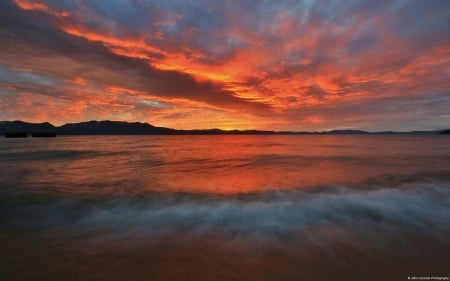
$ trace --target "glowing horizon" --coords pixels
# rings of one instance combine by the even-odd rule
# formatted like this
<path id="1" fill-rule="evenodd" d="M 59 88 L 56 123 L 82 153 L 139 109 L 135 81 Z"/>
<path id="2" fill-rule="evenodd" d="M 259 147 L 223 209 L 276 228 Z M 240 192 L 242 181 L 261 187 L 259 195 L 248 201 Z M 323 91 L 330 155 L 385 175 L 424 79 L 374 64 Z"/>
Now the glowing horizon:
<path id="1" fill-rule="evenodd" d="M 335 129 L 390 130 L 429 130 L 447 128 L 450 124 L 450 35 L 449 1 L 443 1 L 290 1 L 273 2 L 247 1 L 179 1 L 103 2 L 14 0 L 0 2 L 0 120 L 18 119 L 31 122 L 50 122 L 55 125 L 90 120 L 112 120 L 149 123 L 153 125 L 181 129 L 248 129 L 314 131 Z"/>

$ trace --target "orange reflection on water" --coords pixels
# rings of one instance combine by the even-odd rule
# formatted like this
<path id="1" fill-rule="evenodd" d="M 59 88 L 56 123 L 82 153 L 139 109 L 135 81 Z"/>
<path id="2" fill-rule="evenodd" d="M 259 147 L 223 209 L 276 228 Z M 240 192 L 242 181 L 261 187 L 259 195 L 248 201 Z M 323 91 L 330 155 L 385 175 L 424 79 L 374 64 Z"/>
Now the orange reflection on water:
<path id="1" fill-rule="evenodd" d="M 51 140 L 23 140 L 33 143 L 23 152 L 18 155 L 24 160 L 18 165 L 6 163 L 11 168 L 28 171 L 23 177 L 7 178 L 2 181 L 20 180 L 22 184 L 46 191 L 51 190 L 66 193 L 132 194 L 146 192 L 196 192 L 219 194 L 229 194 L 255 192 L 272 190 L 311 188 L 321 186 L 342 186 L 363 185 L 381 181 L 386 178 L 401 177 L 432 172 L 444 171 L 450 167 L 446 158 L 426 156 L 431 153 L 426 147 L 439 147 L 445 139 L 431 138 L 415 141 L 414 137 L 372 136 L 306 136 L 284 135 L 271 136 L 239 135 L 223 135 L 199 136 L 105 136 L 61 137 Z M 432 146 L 421 144 L 421 141 L 433 142 Z M 417 156 L 425 160 L 416 162 Z"/>

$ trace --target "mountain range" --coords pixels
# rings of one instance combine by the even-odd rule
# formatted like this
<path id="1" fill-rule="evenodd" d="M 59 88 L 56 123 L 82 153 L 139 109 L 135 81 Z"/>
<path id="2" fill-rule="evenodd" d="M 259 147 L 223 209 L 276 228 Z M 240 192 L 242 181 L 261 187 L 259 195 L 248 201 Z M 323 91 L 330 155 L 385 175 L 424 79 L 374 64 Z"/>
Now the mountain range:
<path id="1" fill-rule="evenodd" d="M 22 121 L 0 121 L 0 135 L 7 133 L 55 133 L 58 135 L 200 135 L 243 134 L 336 134 L 340 135 L 355 134 L 419 134 L 423 135 L 438 134 L 450 134 L 450 129 L 444 130 L 420 131 L 400 132 L 390 131 L 370 132 L 359 130 L 337 130 L 313 132 L 277 131 L 255 130 L 225 130 L 217 129 L 195 130 L 179 130 L 170 128 L 153 126 L 147 123 L 115 121 L 106 120 L 104 121 L 91 121 L 75 123 L 68 123 L 61 126 L 55 126 L 48 122 L 40 123 L 30 123 Z"/>

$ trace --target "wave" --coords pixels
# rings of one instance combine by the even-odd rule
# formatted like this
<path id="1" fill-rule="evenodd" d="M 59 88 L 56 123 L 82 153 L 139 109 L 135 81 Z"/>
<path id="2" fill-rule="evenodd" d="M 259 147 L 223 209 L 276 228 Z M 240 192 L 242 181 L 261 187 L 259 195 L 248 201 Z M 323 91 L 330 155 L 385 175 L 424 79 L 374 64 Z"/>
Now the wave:
<path id="1" fill-rule="evenodd" d="M 137 196 L 69 198 L 43 197 L 0 202 L 0 222 L 6 253 L 14 253 L 10 276 L 20 276 L 28 272 L 47 274 L 49 252 L 57 257 L 51 266 L 64 272 L 68 266 L 78 265 L 76 271 L 95 280 L 119 280 L 123 276 L 135 280 L 150 276 L 152 280 L 226 280 L 329 280 L 329 275 L 338 280 L 400 280 L 414 274 L 420 276 L 447 274 L 450 255 L 450 182 L 413 183 L 396 187 L 381 187 L 362 190 L 344 186 L 328 186 L 305 190 L 257 192 L 232 196 L 221 195 L 163 192 Z M 46 262 L 41 268 L 26 269 L 28 255 L 32 260 Z M 181 275 L 176 275 L 172 268 L 177 268 Z"/>
<path id="2" fill-rule="evenodd" d="M 294 234 L 317 228 L 341 228 L 364 227 L 366 231 L 383 228 L 432 236 L 450 245 L 448 237 L 450 233 L 450 185 L 444 181 L 440 183 L 428 183 L 400 188 L 383 188 L 368 190 L 357 190 L 339 186 L 319 189 L 315 191 L 274 191 L 230 196 L 181 193 L 158 193 L 142 197 L 124 197 L 88 199 L 65 199 L 52 202 L 41 202 L 18 204 L 7 204 L 2 206 L 3 226 L 11 225 L 29 228 L 43 229 L 50 228 L 73 228 L 79 231 L 101 230 L 116 234 L 162 235 L 182 233 L 197 235 L 216 233 L 232 236 L 259 237 L 272 238 L 278 235 Z"/>

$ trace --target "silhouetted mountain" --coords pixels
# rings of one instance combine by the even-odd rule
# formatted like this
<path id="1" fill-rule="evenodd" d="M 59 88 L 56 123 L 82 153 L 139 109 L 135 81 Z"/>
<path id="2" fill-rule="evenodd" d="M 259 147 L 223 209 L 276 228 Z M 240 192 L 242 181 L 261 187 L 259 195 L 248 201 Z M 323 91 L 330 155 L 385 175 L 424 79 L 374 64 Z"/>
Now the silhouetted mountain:
<path id="1" fill-rule="evenodd" d="M 41 123 L 29 123 L 21 121 L 3 121 L 1 122 L 0 123 L 0 134 L 9 133 L 26 133 L 49 132 L 55 132 L 56 128 L 51 124 L 47 122 Z"/>
<path id="2" fill-rule="evenodd" d="M 92 121 L 76 123 L 70 123 L 57 127 L 47 122 L 43 123 L 29 123 L 21 121 L 4 121 L 0 122 L 0 135 L 20 133 L 33 134 L 36 136 L 47 135 L 45 136 L 64 135 L 234 135 L 251 135 L 274 134 L 292 134 L 317 135 L 321 134 L 340 135 L 382 134 L 449 134 L 450 130 L 440 131 L 423 131 L 401 132 L 383 131 L 385 132 L 369 132 L 358 130 L 335 130 L 319 132 L 304 132 L 282 131 L 252 130 L 233 130 L 227 131 L 219 129 L 193 130 L 179 130 L 163 127 L 156 127 L 147 123 L 133 122 L 111 121 L 108 120 L 104 121 Z"/>
<path id="3" fill-rule="evenodd" d="M 155 127 L 147 123 L 133 122 L 133 123 L 117 121 L 108 121 L 92 121 L 77 123 L 69 123 L 57 128 L 57 133 L 64 135 L 130 135 L 153 134 L 173 134 L 176 130 L 171 129 L 162 127 Z"/>
<path id="4" fill-rule="evenodd" d="M 440 134 L 450 134 L 450 129 L 447 129 L 442 131 L 441 130 Z"/>
<path id="5" fill-rule="evenodd" d="M 440 131 L 438 130 L 434 130 L 432 131 L 414 131 L 402 132 L 390 131 L 386 131 L 371 133 L 374 134 L 396 134 L 413 135 L 434 135 L 439 134 Z"/>

